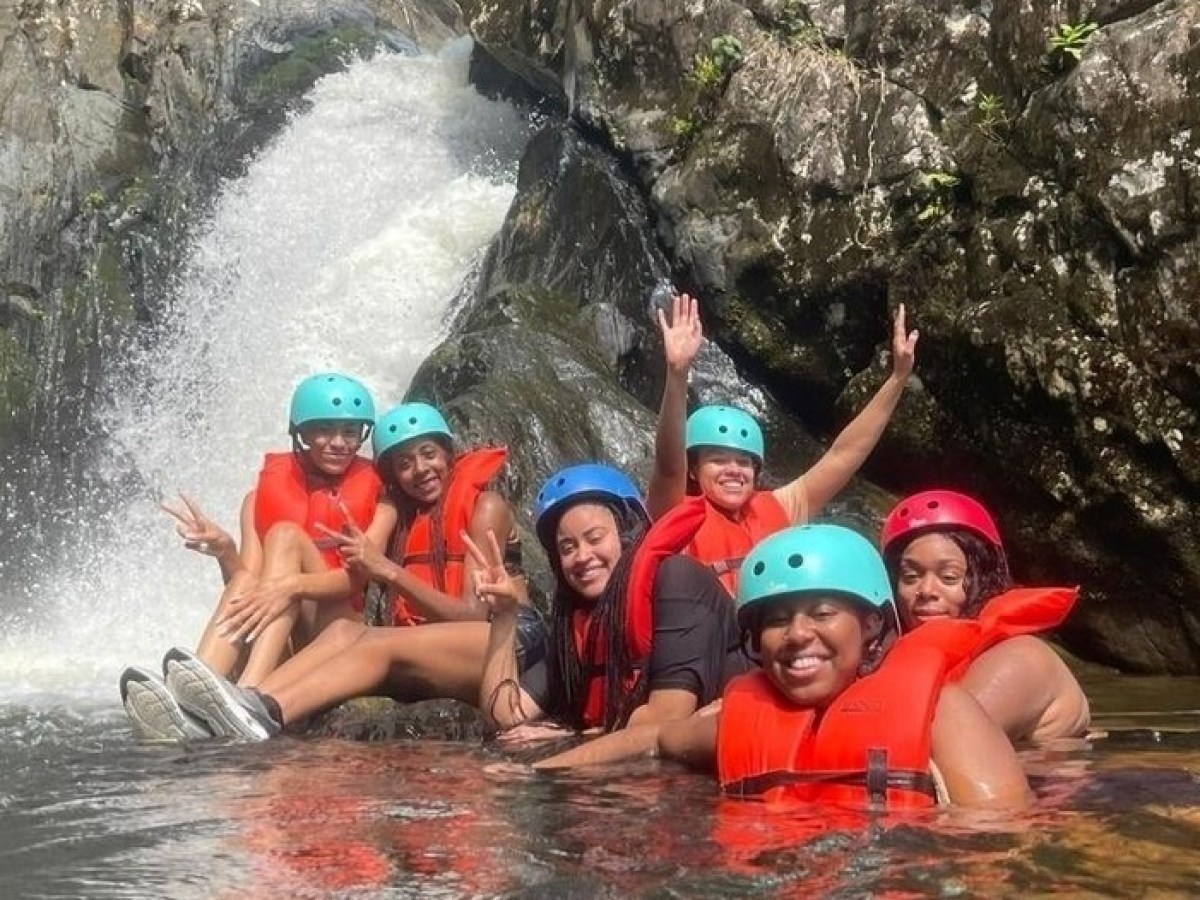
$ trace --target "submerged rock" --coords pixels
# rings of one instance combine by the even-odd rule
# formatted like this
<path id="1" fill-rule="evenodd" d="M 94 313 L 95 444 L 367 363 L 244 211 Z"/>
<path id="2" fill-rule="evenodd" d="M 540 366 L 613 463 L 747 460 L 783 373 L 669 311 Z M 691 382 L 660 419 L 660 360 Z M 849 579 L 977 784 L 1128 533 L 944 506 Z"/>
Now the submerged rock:
<path id="1" fill-rule="evenodd" d="M 437 700 L 404 704 L 387 697 L 363 697 L 348 701 L 310 720 L 303 728 L 304 733 L 312 736 L 371 741 L 406 739 L 426 739 L 448 741 L 480 741 L 486 733 L 480 714 L 472 706 L 451 700 Z"/>

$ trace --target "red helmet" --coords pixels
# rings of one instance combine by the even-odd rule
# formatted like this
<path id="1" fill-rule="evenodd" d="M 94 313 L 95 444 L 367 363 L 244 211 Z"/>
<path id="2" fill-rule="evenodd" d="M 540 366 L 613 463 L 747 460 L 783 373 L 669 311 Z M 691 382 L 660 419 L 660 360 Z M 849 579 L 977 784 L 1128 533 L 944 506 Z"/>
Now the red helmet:
<path id="1" fill-rule="evenodd" d="M 942 490 L 931 490 L 915 494 L 901 500 L 891 511 L 884 522 L 880 540 L 884 553 L 899 537 L 912 537 L 919 532 L 939 527 L 958 527 L 973 532 L 1003 551 L 1002 540 L 993 519 L 985 507 L 973 498 L 957 492 Z"/>

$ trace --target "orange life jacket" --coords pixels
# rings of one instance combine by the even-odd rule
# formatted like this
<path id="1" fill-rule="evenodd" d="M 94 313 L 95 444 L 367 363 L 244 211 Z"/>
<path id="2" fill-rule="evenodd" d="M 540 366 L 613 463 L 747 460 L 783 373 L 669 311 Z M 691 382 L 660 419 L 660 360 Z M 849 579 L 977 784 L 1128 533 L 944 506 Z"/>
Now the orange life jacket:
<path id="1" fill-rule="evenodd" d="M 628 657 L 634 661 L 634 671 L 627 675 L 622 691 L 625 698 L 632 694 L 643 674 L 652 649 L 654 627 L 653 606 L 654 583 L 659 565 L 667 557 L 681 552 L 704 522 L 706 501 L 699 497 L 685 499 L 652 524 L 639 547 L 630 568 L 625 601 L 626 643 Z M 585 727 L 612 726 L 604 720 L 607 703 L 608 641 L 601 624 L 594 618 L 594 608 L 576 610 L 573 622 L 575 645 L 585 673 L 583 721 Z"/>
<path id="2" fill-rule="evenodd" d="M 443 566 L 436 565 L 433 544 L 433 509 L 418 511 L 406 529 L 397 532 L 396 539 L 403 542 L 403 547 L 393 546 L 391 556 L 413 575 L 451 597 L 460 598 L 463 594 L 466 550 L 461 534 L 469 527 L 479 495 L 487 488 L 506 462 L 506 449 L 502 447 L 469 450 L 455 458 L 449 474 L 449 482 L 440 503 L 442 523 Z M 393 621 L 395 625 L 416 625 L 427 620 L 398 593 L 393 600 Z"/>
<path id="3" fill-rule="evenodd" d="M 1077 602 L 1079 589 L 1056 587 L 1013 588 L 990 599 L 983 608 L 977 620 L 981 630 L 979 642 L 968 657 L 952 668 L 948 676 L 950 682 L 960 681 L 972 662 L 985 651 L 1011 637 L 1048 631 L 1063 623 Z"/>
<path id="4" fill-rule="evenodd" d="M 329 569 L 340 568 L 342 564 L 335 544 L 315 526 L 320 524 L 338 532 L 347 524 L 338 503 L 344 504 L 355 524 L 363 530 L 370 525 L 382 491 L 382 483 L 370 461 L 356 457 L 347 471 L 334 486 L 316 485 L 306 472 L 295 453 L 270 453 L 265 456 L 255 489 L 254 522 L 256 532 L 262 541 L 272 526 L 281 522 L 292 522 L 302 527 L 313 540 Z"/>
<path id="5" fill-rule="evenodd" d="M 864 800 L 876 806 L 917 807 L 934 805 L 936 796 L 930 770 L 931 726 L 947 671 L 972 652 L 981 635 L 977 621 L 947 620 L 929 623 L 898 639 L 877 671 L 852 683 L 822 712 L 790 704 L 761 670 L 734 679 L 725 689 L 718 728 L 718 777 L 726 795 L 775 801 L 796 801 L 862 805 Z"/>
<path id="6" fill-rule="evenodd" d="M 730 596 L 736 596 L 737 574 L 745 557 L 758 542 L 792 524 L 786 511 L 771 491 L 756 491 L 749 502 L 734 516 L 705 500 L 707 514 L 701 527 L 684 552 L 713 569 Z"/>

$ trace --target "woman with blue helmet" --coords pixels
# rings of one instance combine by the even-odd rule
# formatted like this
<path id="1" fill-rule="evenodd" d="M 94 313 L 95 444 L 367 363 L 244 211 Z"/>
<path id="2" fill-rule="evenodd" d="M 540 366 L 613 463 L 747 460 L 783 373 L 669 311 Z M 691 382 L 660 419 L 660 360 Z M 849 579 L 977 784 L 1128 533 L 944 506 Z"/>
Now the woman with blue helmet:
<path id="1" fill-rule="evenodd" d="M 945 681 L 945 671 L 970 645 L 975 623 L 945 621 L 897 639 L 898 623 L 887 573 L 878 552 L 859 534 L 839 526 L 819 524 L 789 528 L 760 542 L 746 558 L 738 589 L 736 615 L 760 668 L 729 682 L 718 712 L 639 728 L 598 741 L 590 762 L 654 752 L 715 773 L 728 796 L 779 802 L 824 803 L 918 808 L 942 801 L 965 805 L 1022 806 L 1029 800 L 1029 786 L 1010 742 L 966 691 Z M 581 764 L 578 754 L 568 752 L 537 764 L 546 768 Z"/>
<path id="2" fill-rule="evenodd" d="M 471 545 L 482 569 L 478 591 L 494 612 L 480 699 L 483 711 L 499 729 L 546 718 L 580 729 L 618 730 L 632 723 L 683 718 L 717 697 L 726 680 L 749 665 L 739 648 L 732 610 L 714 576 L 695 561 L 676 553 L 690 526 L 679 516 L 650 527 L 638 489 L 626 475 L 606 465 L 583 463 L 552 474 L 538 494 L 534 514 L 537 536 L 547 553 L 555 579 L 548 653 L 544 661 L 521 672 L 514 652 L 519 593 L 502 566 L 498 543 L 490 541 L 486 550 Z M 696 507 L 693 526 L 703 512 Z"/>
<path id="3" fill-rule="evenodd" d="M 375 422 L 374 403 L 360 381 L 340 373 L 324 373 L 304 378 L 294 389 L 289 408 L 290 453 L 267 453 L 255 486 L 244 498 L 240 513 L 241 533 L 240 550 L 190 502 L 184 511 L 175 511 L 186 546 L 217 558 L 227 585 L 195 651 L 198 657 L 222 675 L 236 676 L 245 686 L 259 683 L 276 668 L 289 647 L 303 647 L 332 622 L 356 617 L 354 606 L 364 581 L 348 571 L 328 533 L 354 527 L 382 543 L 395 524 L 395 508 L 382 500 L 382 484 L 371 463 L 357 454 Z M 198 736 L 193 721 L 184 716 L 156 675 L 132 667 L 121 678 L 125 704 L 142 735 L 165 737 Z M 164 659 L 164 675 L 172 663 Z"/>
<path id="4" fill-rule="evenodd" d="M 764 457 L 764 442 L 760 426 L 748 413 L 732 405 L 709 405 L 686 415 L 688 374 L 704 340 L 696 300 L 685 294 L 675 297 L 670 321 L 663 310 L 658 311 L 667 369 L 656 438 L 655 466 L 648 486 L 647 505 L 652 516 L 658 518 L 690 494 L 701 494 L 708 503 L 708 518 L 685 551 L 714 570 L 731 596 L 736 593 L 737 573 L 745 554 L 761 539 L 785 527 L 809 521 L 851 480 L 878 442 L 897 405 L 913 369 L 917 331 L 907 332 L 903 304 L 896 310 L 892 336 L 892 372 L 863 410 L 845 427 L 822 456 L 807 471 L 781 488 L 761 491 L 758 484 Z"/>

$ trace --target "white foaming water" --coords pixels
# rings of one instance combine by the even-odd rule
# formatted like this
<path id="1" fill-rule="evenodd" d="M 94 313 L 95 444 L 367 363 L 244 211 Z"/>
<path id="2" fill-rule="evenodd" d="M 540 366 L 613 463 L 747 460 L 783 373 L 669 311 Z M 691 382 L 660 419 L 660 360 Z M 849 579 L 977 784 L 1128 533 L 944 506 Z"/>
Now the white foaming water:
<path id="1" fill-rule="evenodd" d="M 4 637 L 0 659 L 0 697 L 34 704 L 58 694 L 114 696 L 116 675 L 133 661 L 154 668 L 167 646 L 194 644 L 222 587 L 215 562 L 184 549 L 157 503 L 183 489 L 235 536 L 239 501 L 252 484 L 264 451 L 287 449 L 287 403 L 296 380 L 318 371 L 338 370 L 360 377 L 373 392 L 379 412 L 399 402 L 418 364 L 439 339 L 448 305 L 501 223 L 515 192 L 515 165 L 528 136 L 528 123 L 512 107 L 482 98 L 467 83 L 468 40 L 448 45 L 438 56 L 381 56 L 319 81 L 310 96 L 312 106 L 251 163 L 244 177 L 226 186 L 207 224 L 200 230 L 154 347 L 110 375 L 105 417 L 111 440 L 89 450 L 114 483 L 135 486 L 100 509 L 80 509 L 73 545 L 32 591 L 40 614 Z"/>

